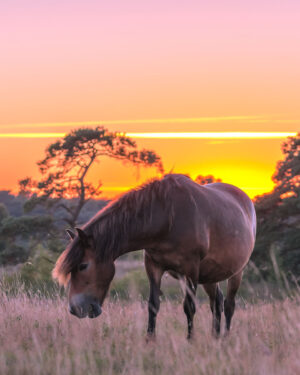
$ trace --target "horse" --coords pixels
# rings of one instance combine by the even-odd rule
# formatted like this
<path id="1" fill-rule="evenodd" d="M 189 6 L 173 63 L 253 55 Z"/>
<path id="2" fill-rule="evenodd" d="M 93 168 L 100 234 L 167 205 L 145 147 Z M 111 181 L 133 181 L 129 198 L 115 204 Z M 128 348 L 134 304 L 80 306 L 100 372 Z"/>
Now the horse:
<path id="1" fill-rule="evenodd" d="M 176 278 L 184 280 L 186 291 L 183 305 L 187 320 L 187 337 L 191 338 L 193 334 L 193 319 L 196 311 L 195 300 L 197 285 L 201 284 L 209 297 L 212 314 L 212 332 L 217 338 L 220 334 L 221 315 L 224 310 L 226 325 L 226 332 L 229 332 L 235 308 L 235 297 L 241 283 L 243 270 L 249 259 L 254 247 L 256 232 L 256 216 L 253 203 L 245 193 L 235 186 L 223 183 L 213 183 L 205 185 L 199 185 L 185 175 L 177 174 L 169 174 L 160 179 L 154 179 L 138 188 L 131 190 L 109 204 L 96 214 L 93 218 L 80 228 L 76 228 L 76 234 L 68 229 L 71 241 L 58 259 L 52 273 L 54 279 L 68 288 L 69 313 L 81 318 L 87 317 L 94 318 L 101 314 L 103 302 L 115 273 L 114 261 L 120 256 L 128 252 L 144 249 L 144 263 L 150 286 L 150 292 L 148 304 L 148 324 L 147 333 L 150 337 L 155 335 L 156 318 L 160 307 L 161 281 L 163 275 L 166 271 Z M 227 279 L 227 291 L 225 301 L 218 283 Z"/>

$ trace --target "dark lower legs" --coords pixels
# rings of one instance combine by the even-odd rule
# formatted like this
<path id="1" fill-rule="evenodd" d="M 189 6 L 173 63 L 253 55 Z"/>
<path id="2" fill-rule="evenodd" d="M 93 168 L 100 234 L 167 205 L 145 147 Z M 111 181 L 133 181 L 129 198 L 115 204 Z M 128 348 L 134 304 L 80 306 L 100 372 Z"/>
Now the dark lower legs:
<path id="1" fill-rule="evenodd" d="M 235 307 L 235 301 L 234 299 L 230 300 L 226 298 L 224 302 L 224 310 L 226 322 L 226 330 L 228 331 L 230 330 L 231 320 L 234 313 Z"/>
<path id="2" fill-rule="evenodd" d="M 160 292 L 161 279 L 163 274 L 163 270 L 156 265 L 146 253 L 145 258 L 145 266 L 147 274 L 149 279 L 150 285 L 150 293 L 148 303 L 148 326 L 147 330 L 148 336 L 152 336 L 155 334 L 156 318 L 160 305 L 160 300 L 161 290 Z"/>
<path id="3" fill-rule="evenodd" d="M 226 298 L 223 304 L 223 295 L 218 285 L 219 284 L 204 284 L 203 286 L 210 299 L 210 305 L 212 312 L 213 316 L 213 320 L 212 329 L 213 333 L 217 338 L 220 334 L 221 322 L 221 317 L 224 305 L 224 311 L 226 323 L 226 331 L 229 332 L 232 318 L 235 308 L 235 297 L 240 285 L 242 278 L 242 271 L 229 279 L 228 282 Z"/>
<path id="4" fill-rule="evenodd" d="M 221 290 L 218 285 L 216 289 L 216 293 L 215 304 L 213 310 L 213 334 L 214 332 L 215 336 L 219 336 L 220 335 L 221 323 L 221 317 L 223 310 L 224 302 L 223 295 Z"/>
<path id="5" fill-rule="evenodd" d="M 155 336 L 156 318 L 157 314 L 159 310 L 160 304 L 160 297 L 161 293 L 160 289 L 162 274 L 163 276 L 164 271 L 159 265 L 152 261 L 152 260 L 146 252 L 145 257 L 145 266 L 148 277 L 150 284 L 150 293 L 148 303 L 148 325 L 147 332 L 148 336 Z M 192 278 L 186 278 L 186 295 L 184 301 L 184 311 L 187 317 L 188 329 L 188 338 L 191 338 L 193 329 L 193 319 L 196 311 L 195 304 L 195 297 L 197 285 L 197 278 L 195 277 L 193 282 Z"/>
<path id="6" fill-rule="evenodd" d="M 156 317 L 159 310 L 160 305 L 160 301 L 159 297 L 160 295 L 160 291 L 159 286 L 152 282 L 150 284 L 150 294 L 148 304 L 148 325 L 147 332 L 150 336 L 155 334 L 156 321 Z"/>
<path id="7" fill-rule="evenodd" d="M 217 283 L 207 284 L 203 284 L 203 286 L 210 299 L 210 305 L 213 317 L 212 326 L 212 331 L 214 336 L 217 337 L 220 335 L 221 327 L 221 316 L 224 308 L 226 324 L 226 330 L 229 331 L 233 314 L 235 309 L 235 297 L 241 282 L 242 276 L 242 271 L 235 275 L 228 280 L 227 292 L 225 302 L 223 299 L 223 295 Z M 148 304 L 148 313 L 149 315 L 147 332 L 149 336 L 153 336 L 155 334 L 156 318 L 160 305 L 160 300 L 161 290 L 160 292 L 161 279 L 164 271 L 157 263 L 153 262 L 146 252 L 145 259 L 145 265 L 150 284 L 150 294 Z M 196 311 L 195 302 L 195 297 L 198 279 L 197 277 L 186 277 L 186 293 L 184 301 L 184 311 L 187 317 L 188 331 L 188 339 L 192 337 L 193 331 L 193 319 Z M 190 275 L 196 275 L 196 272 L 189 272 Z"/>
<path id="8" fill-rule="evenodd" d="M 188 333 L 187 337 L 189 340 L 192 336 L 193 332 L 193 319 L 196 311 L 195 302 L 196 287 L 191 280 L 187 280 L 186 289 L 186 295 L 184 301 L 184 311 L 186 315 L 187 319 L 188 329 Z"/>
<path id="9" fill-rule="evenodd" d="M 231 278 L 228 281 L 227 291 L 226 298 L 224 304 L 224 310 L 226 322 L 226 328 L 227 332 L 230 330 L 231 320 L 234 313 L 235 307 L 235 297 L 240 285 L 242 279 L 242 275 L 243 273 L 241 270 L 241 272 L 235 275 Z"/>
<path id="10" fill-rule="evenodd" d="M 215 337 L 217 337 L 220 335 L 221 321 L 221 317 L 223 309 L 223 296 L 222 292 L 217 284 L 213 283 L 215 284 L 204 284 L 203 286 L 210 299 L 210 305 L 213 317 L 212 328 L 212 332 Z"/>

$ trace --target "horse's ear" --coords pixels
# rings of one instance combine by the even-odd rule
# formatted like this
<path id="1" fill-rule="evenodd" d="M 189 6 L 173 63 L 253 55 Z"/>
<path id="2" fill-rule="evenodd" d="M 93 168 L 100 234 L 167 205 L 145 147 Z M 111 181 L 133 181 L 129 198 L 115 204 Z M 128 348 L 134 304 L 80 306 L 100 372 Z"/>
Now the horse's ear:
<path id="1" fill-rule="evenodd" d="M 78 234 L 80 240 L 82 244 L 86 247 L 87 247 L 89 243 L 88 238 L 88 237 L 85 232 L 81 229 L 76 227 L 77 228 L 75 228 Z"/>
<path id="2" fill-rule="evenodd" d="M 67 229 L 66 232 L 70 239 L 73 240 L 75 237 L 75 233 L 74 233 L 69 229 Z"/>

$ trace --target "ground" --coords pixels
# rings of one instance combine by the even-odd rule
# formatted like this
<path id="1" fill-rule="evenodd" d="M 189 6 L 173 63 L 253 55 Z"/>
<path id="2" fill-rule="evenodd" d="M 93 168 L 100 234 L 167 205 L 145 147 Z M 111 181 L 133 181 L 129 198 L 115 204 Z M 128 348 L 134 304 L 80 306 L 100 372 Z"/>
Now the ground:
<path id="1" fill-rule="evenodd" d="M 300 344 L 299 297 L 265 303 L 250 304 L 240 301 L 233 320 L 232 333 L 217 340 L 211 336 L 211 314 L 207 303 L 198 304 L 195 320 L 195 338 L 191 341 L 186 341 L 186 323 L 182 305 L 178 302 L 163 301 L 158 319 L 156 340 L 146 343 L 145 336 L 147 317 L 147 308 L 145 302 L 135 301 L 131 302 L 107 301 L 103 308 L 103 314 L 96 319 L 87 319 L 79 320 L 68 313 L 66 300 L 58 296 L 50 298 L 31 296 L 20 291 L 17 296 L 8 297 L 3 291 L 0 300 L 0 374 L 7 374 L 62 374 L 206 374 L 238 374 L 300 374 Z"/>

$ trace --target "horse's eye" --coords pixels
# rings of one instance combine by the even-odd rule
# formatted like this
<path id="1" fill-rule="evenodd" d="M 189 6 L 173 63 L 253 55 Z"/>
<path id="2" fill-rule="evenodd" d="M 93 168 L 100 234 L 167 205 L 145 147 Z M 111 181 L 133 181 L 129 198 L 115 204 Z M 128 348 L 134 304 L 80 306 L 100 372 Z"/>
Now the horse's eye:
<path id="1" fill-rule="evenodd" d="M 83 271 L 84 270 L 88 267 L 88 264 L 87 263 L 83 263 L 79 265 L 79 271 Z"/>

